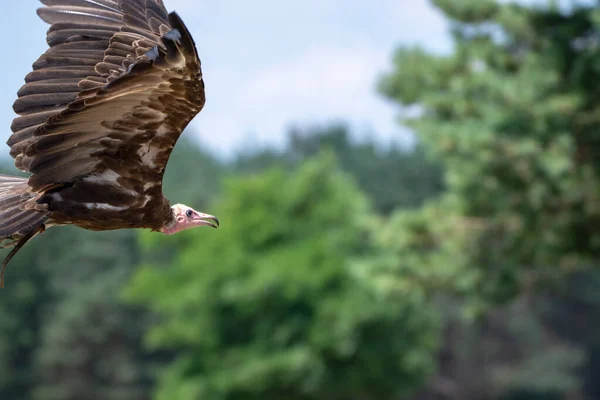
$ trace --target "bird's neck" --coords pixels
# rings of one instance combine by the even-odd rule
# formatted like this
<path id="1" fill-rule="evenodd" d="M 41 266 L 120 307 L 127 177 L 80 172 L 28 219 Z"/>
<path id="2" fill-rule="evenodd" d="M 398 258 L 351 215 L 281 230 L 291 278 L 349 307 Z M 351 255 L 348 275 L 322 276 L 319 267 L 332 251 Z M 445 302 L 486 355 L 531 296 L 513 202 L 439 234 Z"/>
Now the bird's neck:
<path id="1" fill-rule="evenodd" d="M 171 208 L 169 218 L 165 224 L 158 230 L 163 233 L 167 235 L 171 235 L 180 231 L 176 218 L 174 214 L 174 212 Z"/>

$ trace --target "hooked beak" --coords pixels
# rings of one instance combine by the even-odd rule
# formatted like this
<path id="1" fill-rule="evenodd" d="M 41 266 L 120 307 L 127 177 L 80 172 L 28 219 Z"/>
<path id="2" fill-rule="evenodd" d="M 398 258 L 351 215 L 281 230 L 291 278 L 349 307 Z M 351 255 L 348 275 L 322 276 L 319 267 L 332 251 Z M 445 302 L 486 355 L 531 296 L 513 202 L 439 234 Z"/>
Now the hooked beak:
<path id="1" fill-rule="evenodd" d="M 212 215 L 196 212 L 193 218 L 193 222 L 197 225 L 202 226 L 209 226 L 214 228 L 218 228 L 219 226 L 219 222 L 218 218 Z"/>

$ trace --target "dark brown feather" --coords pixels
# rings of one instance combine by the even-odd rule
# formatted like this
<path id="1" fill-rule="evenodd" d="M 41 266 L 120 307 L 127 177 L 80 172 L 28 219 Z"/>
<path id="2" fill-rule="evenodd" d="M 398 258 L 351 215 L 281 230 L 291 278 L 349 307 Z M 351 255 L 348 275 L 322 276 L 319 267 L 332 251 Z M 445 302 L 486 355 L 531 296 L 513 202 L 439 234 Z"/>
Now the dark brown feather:
<path id="1" fill-rule="evenodd" d="M 5 238 L 13 236 L 19 236 L 40 225 L 47 219 L 49 213 L 45 209 L 45 207 L 40 210 L 36 210 L 36 201 L 39 197 L 39 195 L 30 191 L 26 178 L 15 177 L 3 175 L 0 175 L 0 243 Z"/>
<path id="2" fill-rule="evenodd" d="M 47 205 L 53 224 L 73 224 L 89 229 L 115 229 L 127 227 L 143 227 L 158 229 L 170 219 L 169 203 L 162 194 L 162 177 L 171 152 L 184 128 L 203 107 L 205 98 L 199 58 L 191 36 L 177 15 L 168 14 L 161 0 L 42 0 L 46 6 L 37 11 L 41 18 L 51 24 L 47 37 L 50 49 L 35 62 L 13 107 L 20 116 L 13 121 L 13 133 L 8 142 L 17 167 L 32 173 L 28 181 L 29 190 L 40 195 L 36 202 Z M 7 204 L 15 199 L 6 198 Z"/>
<path id="3" fill-rule="evenodd" d="M 89 230 L 105 230 L 125 228 L 150 228 L 155 230 L 174 222 L 169 203 L 162 193 L 162 177 L 171 152 L 183 130 L 204 105 L 205 97 L 199 58 L 191 36 L 177 15 L 167 13 L 162 0 L 40 0 L 46 6 L 38 9 L 38 16 L 51 25 L 46 37 L 49 48 L 33 65 L 13 107 L 18 116 L 11 125 L 13 133 L 7 143 L 17 168 L 32 173 L 28 179 L 0 175 L 0 244 L 13 247 L 1 265 L 0 288 L 4 286 L 4 271 L 9 261 L 29 239 L 53 225 L 73 224 Z"/>

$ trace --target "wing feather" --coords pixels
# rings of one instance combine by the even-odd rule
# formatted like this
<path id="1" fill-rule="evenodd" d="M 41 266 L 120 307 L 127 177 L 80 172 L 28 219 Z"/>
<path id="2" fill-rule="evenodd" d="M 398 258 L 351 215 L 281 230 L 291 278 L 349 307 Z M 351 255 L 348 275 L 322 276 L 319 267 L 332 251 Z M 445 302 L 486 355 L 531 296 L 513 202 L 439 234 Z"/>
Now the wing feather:
<path id="1" fill-rule="evenodd" d="M 68 6 L 85 7 L 89 9 L 101 9 L 119 12 L 119 0 L 40 0 L 43 5 L 50 6 Z"/>
<path id="2" fill-rule="evenodd" d="M 122 14 L 117 11 L 104 10 L 99 8 L 86 6 L 73 6 L 55 5 L 50 7 L 45 7 L 38 9 L 38 16 L 47 23 L 54 25 L 64 23 L 88 26 L 114 27 L 116 31 L 122 26 Z"/>
<path id="3" fill-rule="evenodd" d="M 40 0 L 46 6 L 38 9 L 38 15 L 51 25 L 47 34 L 47 42 L 50 47 L 33 65 L 33 71 L 25 77 L 26 83 L 18 93 L 18 98 L 13 107 L 20 116 L 16 118 L 13 124 L 13 135 L 8 141 L 18 169 L 24 169 L 19 156 L 26 143 L 18 143 L 31 140 L 33 132 L 50 116 L 63 111 L 68 104 L 76 100 L 80 91 L 104 85 L 110 80 L 114 80 L 133 63 L 138 55 L 133 42 L 145 39 L 151 43 L 150 48 L 156 43 L 158 37 L 147 24 L 138 26 L 135 34 L 127 34 L 123 37 L 117 37 L 125 27 L 124 19 L 130 12 L 144 16 L 147 11 L 154 13 L 159 9 L 158 15 L 166 15 L 166 10 L 161 1 L 153 0 Z M 34 113 L 38 118 L 25 118 Z M 54 82 L 55 86 L 43 85 Z"/>
<path id="4" fill-rule="evenodd" d="M 70 194 L 76 193 L 77 182 L 113 185 L 123 185 L 123 190 L 139 190 L 138 195 L 148 195 L 148 190 L 160 190 L 162 175 L 172 149 L 183 129 L 203 107 L 205 99 L 199 59 L 191 36 L 176 13 L 168 14 L 161 0 L 41 0 L 47 6 L 37 11 L 41 18 L 51 24 L 47 37 L 50 49 L 37 60 L 19 93 L 13 109 L 20 114 L 12 123 L 13 134 L 8 140 L 17 168 L 33 173 L 28 182 L 34 191 L 55 188 L 57 184 L 70 185 Z"/>

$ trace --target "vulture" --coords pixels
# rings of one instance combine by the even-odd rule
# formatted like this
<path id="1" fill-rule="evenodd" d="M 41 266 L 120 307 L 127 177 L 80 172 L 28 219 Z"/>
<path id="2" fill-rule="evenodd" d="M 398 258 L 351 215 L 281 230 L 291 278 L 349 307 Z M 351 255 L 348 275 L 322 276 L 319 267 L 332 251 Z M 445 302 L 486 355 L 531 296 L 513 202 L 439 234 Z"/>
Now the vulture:
<path id="1" fill-rule="evenodd" d="M 13 109 L 17 115 L 11 126 L 12 134 L 7 142 L 16 167 L 29 173 L 28 177 L 0 175 L 0 245 L 12 248 L 1 265 L 0 287 L 4 287 L 4 272 L 9 261 L 27 241 L 51 226 L 74 225 L 84 229 L 98 231 L 131 228 L 143 228 L 169 235 L 196 226 L 218 227 L 219 219 L 181 204 L 171 205 L 162 193 L 162 177 L 171 152 L 183 130 L 205 104 L 205 91 L 197 49 L 189 31 L 175 12 L 168 13 L 162 0 L 41 0 L 42 6 L 37 12 L 40 18 L 50 25 L 46 38 L 49 48 L 34 64 L 18 94 Z"/>

